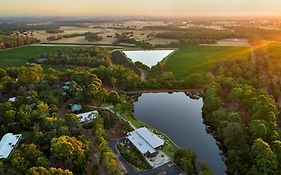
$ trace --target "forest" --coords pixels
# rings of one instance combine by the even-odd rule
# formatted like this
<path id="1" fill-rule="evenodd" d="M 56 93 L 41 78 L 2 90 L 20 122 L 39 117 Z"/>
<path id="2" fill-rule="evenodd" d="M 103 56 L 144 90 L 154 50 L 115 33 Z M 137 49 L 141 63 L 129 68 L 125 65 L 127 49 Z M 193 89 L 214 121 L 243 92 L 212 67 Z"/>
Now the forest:
<path id="1" fill-rule="evenodd" d="M 280 85 L 278 79 L 280 72 L 278 68 L 281 64 L 272 64 L 276 58 L 268 56 L 266 44 L 254 47 L 252 58 L 239 60 L 225 61 L 217 64 L 212 70 L 213 78 L 213 83 L 209 85 L 204 94 L 204 106 L 203 108 L 204 118 L 207 124 L 210 125 L 217 138 L 221 141 L 223 149 L 225 153 L 226 163 L 228 168 L 227 170 L 229 174 L 280 174 L 281 166 L 280 116 L 279 114 L 280 94 Z"/>
<path id="2" fill-rule="evenodd" d="M 268 30 L 255 27 L 247 26 L 233 26 L 229 27 L 224 27 L 227 29 L 223 30 L 218 30 L 199 27 L 179 28 L 173 27 L 170 31 L 169 27 L 166 32 L 159 33 L 155 36 L 159 38 L 170 39 L 176 39 L 180 40 L 178 44 L 180 45 L 191 44 L 209 44 L 216 43 L 216 41 L 224 39 L 233 38 L 243 38 L 247 39 L 252 43 L 262 39 L 269 40 L 276 40 L 280 39 L 280 30 Z M 160 29 L 162 28 L 164 27 L 160 27 Z"/>
<path id="3" fill-rule="evenodd" d="M 92 171 L 92 174 L 99 174 L 99 172 L 106 172 L 109 174 L 117 174 L 121 173 L 120 166 L 115 156 L 110 150 L 108 146 L 107 135 L 108 131 L 114 126 L 116 121 L 109 118 L 104 113 L 100 112 L 102 117 L 85 125 L 81 125 L 77 116 L 69 111 L 68 105 L 74 103 L 79 103 L 83 106 L 82 111 L 92 109 L 91 105 L 104 104 L 116 104 L 121 102 L 119 95 L 116 91 L 110 91 L 106 90 L 101 80 L 97 75 L 86 70 L 68 70 L 61 72 L 51 68 L 45 69 L 38 65 L 27 67 L 0 69 L 0 89 L 1 93 L 0 114 L 2 116 L 0 121 L 1 127 L 1 133 L 12 132 L 19 133 L 23 133 L 24 138 L 16 151 L 7 159 L 1 160 L 0 169 L 0 174 L 26 174 L 35 175 L 41 172 L 53 174 L 79 174 L 88 171 Z M 61 86 L 62 82 L 71 82 L 70 88 L 65 90 Z M 4 100 L 12 96 L 16 96 L 16 102 L 11 102 Z M 92 158 L 95 154 L 96 159 L 92 163 Z M 128 128 L 124 122 L 124 129 Z"/>
<path id="4" fill-rule="evenodd" d="M 29 37 L 24 35 L 15 34 L 7 35 L 1 35 L 0 33 L 0 49 L 4 49 L 9 48 L 22 46 L 32 44 L 41 42 L 37 39 L 33 37 Z"/>

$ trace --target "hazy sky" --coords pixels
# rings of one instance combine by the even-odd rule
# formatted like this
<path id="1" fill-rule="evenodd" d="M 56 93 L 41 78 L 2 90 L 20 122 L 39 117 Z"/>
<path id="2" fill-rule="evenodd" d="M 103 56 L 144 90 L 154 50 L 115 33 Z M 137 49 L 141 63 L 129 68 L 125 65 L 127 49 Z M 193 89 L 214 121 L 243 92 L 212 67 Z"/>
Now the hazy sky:
<path id="1" fill-rule="evenodd" d="M 69 15 L 74 16 L 108 15 L 147 15 L 170 16 L 179 16 L 198 15 L 202 16 L 213 15 L 213 16 L 220 15 L 229 15 L 233 16 L 248 15 L 260 15 L 281 16 L 281 0 L 0 0 L 0 15 L 24 15 L 28 16 L 33 15 L 40 15 L 65 16 Z"/>

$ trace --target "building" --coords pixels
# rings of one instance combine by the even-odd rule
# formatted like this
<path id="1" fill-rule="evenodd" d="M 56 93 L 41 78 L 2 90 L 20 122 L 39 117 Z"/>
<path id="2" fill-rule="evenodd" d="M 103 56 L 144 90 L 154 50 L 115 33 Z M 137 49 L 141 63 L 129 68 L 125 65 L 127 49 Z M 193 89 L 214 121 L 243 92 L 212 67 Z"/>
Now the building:
<path id="1" fill-rule="evenodd" d="M 69 90 L 71 86 L 71 82 L 69 81 L 67 82 L 65 82 L 62 88 L 62 89 L 67 90 Z"/>
<path id="2" fill-rule="evenodd" d="M 0 142 L 0 159 L 8 158 L 12 151 L 15 149 L 19 142 L 22 137 L 22 134 L 19 134 L 15 135 L 11 133 L 6 133 L 8 134 L 5 134 L 2 138 Z"/>
<path id="3" fill-rule="evenodd" d="M 71 111 L 74 112 L 80 111 L 82 108 L 83 107 L 79 104 L 72 104 L 71 107 Z"/>
<path id="4" fill-rule="evenodd" d="M 136 129 L 136 130 L 129 133 L 128 134 L 127 138 L 134 147 L 142 154 L 148 157 L 154 157 L 158 154 L 158 150 L 163 146 L 165 142 L 155 134 L 150 131 L 145 127 L 141 127 L 143 128 Z"/>
<path id="5" fill-rule="evenodd" d="M 91 111 L 89 112 L 78 114 L 77 115 L 81 123 L 86 123 L 96 118 L 98 115 L 99 114 L 98 111 Z"/>
<path id="6" fill-rule="evenodd" d="M 16 102 L 16 97 L 11 97 L 13 98 L 9 98 L 8 101 L 11 102 Z"/>

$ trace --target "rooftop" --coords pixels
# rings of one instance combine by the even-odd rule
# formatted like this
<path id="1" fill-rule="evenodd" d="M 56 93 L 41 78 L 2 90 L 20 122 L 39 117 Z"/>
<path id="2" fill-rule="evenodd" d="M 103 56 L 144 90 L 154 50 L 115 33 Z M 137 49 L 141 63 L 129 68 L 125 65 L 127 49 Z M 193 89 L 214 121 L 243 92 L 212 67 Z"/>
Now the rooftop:
<path id="1" fill-rule="evenodd" d="M 16 146 L 20 140 L 22 136 L 22 134 L 19 134 L 15 135 L 11 133 L 6 133 L 8 134 L 5 134 L 2 138 L 0 142 L 0 159 L 4 158 L 8 158 L 10 154 Z"/>
<path id="2" fill-rule="evenodd" d="M 82 106 L 79 104 L 75 104 L 71 105 L 71 111 L 74 112 L 78 111 L 82 109 Z"/>
<path id="3" fill-rule="evenodd" d="M 15 102 L 16 101 L 16 97 L 11 97 L 13 98 L 9 98 L 8 101 L 11 102 Z"/>
<path id="4" fill-rule="evenodd" d="M 82 122 L 87 122 L 96 118 L 98 115 L 99 114 L 98 111 L 91 111 L 89 112 L 78 114 L 77 115 L 81 123 Z"/>
<path id="5" fill-rule="evenodd" d="M 156 151 L 155 149 L 159 147 L 164 145 L 164 141 L 161 139 L 156 135 L 150 131 L 145 127 L 141 127 L 143 128 L 136 129 L 136 130 L 129 133 L 128 134 L 128 138 L 134 145 L 142 154 L 149 153 L 155 153 Z"/>

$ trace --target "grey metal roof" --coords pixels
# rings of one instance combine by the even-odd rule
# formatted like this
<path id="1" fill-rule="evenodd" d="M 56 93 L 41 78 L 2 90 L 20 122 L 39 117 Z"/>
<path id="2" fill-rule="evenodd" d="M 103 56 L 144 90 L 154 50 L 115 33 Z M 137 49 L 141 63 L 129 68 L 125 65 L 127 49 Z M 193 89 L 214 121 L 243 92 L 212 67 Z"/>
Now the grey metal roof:
<path id="1" fill-rule="evenodd" d="M 142 128 L 136 129 L 136 130 L 129 133 L 128 132 L 128 137 L 127 137 L 142 154 L 149 153 L 155 153 L 156 151 L 155 149 L 159 147 L 160 146 L 164 145 L 164 141 L 161 139 L 156 135 L 148 130 L 147 128 L 143 127 Z"/>
<path id="2" fill-rule="evenodd" d="M 16 146 L 20 140 L 22 136 L 22 134 L 19 134 L 15 135 L 11 133 L 6 133 L 8 134 L 5 134 L 2 138 L 0 142 L 0 159 L 9 157 L 9 156 L 12 151 Z"/>
<path id="3" fill-rule="evenodd" d="M 87 122 L 94 119 L 98 116 L 98 111 L 91 111 L 89 112 L 78 114 L 77 115 L 81 123 L 82 122 Z"/>

